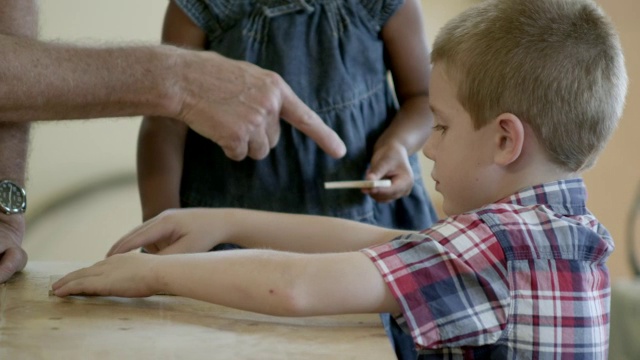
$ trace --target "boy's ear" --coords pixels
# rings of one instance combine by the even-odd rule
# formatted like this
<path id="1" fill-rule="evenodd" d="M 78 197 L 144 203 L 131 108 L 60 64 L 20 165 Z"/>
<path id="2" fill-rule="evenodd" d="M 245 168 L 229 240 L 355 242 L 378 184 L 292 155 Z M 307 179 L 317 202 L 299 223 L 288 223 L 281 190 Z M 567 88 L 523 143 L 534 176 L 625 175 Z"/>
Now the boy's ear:
<path id="1" fill-rule="evenodd" d="M 494 162 L 498 165 L 505 166 L 510 164 L 517 160 L 521 153 L 524 145 L 525 130 L 524 125 L 520 119 L 516 115 L 509 113 L 504 113 L 495 118 L 495 124 L 497 129 L 496 138 L 496 146 L 494 156 Z"/>

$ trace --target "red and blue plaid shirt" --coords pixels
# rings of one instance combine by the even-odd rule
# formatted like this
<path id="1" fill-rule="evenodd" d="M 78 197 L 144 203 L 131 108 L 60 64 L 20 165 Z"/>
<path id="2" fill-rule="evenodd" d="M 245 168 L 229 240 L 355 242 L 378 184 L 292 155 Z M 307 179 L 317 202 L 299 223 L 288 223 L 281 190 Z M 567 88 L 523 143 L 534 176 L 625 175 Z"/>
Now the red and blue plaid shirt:
<path id="1" fill-rule="evenodd" d="M 613 249 L 613 242 L 608 232 L 586 208 L 586 189 L 581 178 L 543 184 L 526 189 L 498 202 L 475 211 L 448 218 L 421 233 L 402 236 L 384 245 L 362 250 L 375 263 L 401 307 L 402 313 L 395 318 L 412 336 L 422 359 L 475 359 L 484 358 L 521 359 L 525 358 L 606 359 L 608 351 L 610 288 L 609 276 L 605 261 Z"/>

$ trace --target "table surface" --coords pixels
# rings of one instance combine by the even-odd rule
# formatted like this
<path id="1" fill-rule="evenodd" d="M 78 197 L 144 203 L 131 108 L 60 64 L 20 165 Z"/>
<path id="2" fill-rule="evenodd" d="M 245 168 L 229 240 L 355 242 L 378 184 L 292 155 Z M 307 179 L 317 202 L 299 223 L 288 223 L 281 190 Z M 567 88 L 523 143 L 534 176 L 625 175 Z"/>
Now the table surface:
<path id="1" fill-rule="evenodd" d="M 72 297 L 63 299 L 48 295 L 51 281 L 71 271 L 87 265 L 83 263 L 53 262 L 30 262 L 24 271 L 0 286 L 0 359 L 218 359 L 281 359 L 285 358 L 326 359 L 330 358 L 351 359 L 394 359 L 394 354 L 376 314 L 293 318 L 276 317 L 247 312 L 176 296 L 155 296 L 139 299 L 130 299 L 114 297 Z"/>

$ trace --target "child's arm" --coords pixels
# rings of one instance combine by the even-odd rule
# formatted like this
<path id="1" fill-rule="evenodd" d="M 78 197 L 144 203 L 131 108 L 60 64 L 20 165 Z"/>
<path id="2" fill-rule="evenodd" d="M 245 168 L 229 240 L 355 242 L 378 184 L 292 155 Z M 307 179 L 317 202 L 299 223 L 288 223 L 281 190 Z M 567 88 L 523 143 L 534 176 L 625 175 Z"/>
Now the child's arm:
<path id="1" fill-rule="evenodd" d="M 137 227 L 113 245 L 108 254 L 110 256 L 143 247 L 153 253 L 170 254 L 204 252 L 221 243 L 234 243 L 246 248 L 270 249 L 303 253 L 321 253 L 354 251 L 387 242 L 396 237 L 407 234 L 407 231 L 394 230 L 343 219 L 320 216 L 276 213 L 243 209 L 197 209 L 193 208 L 167 211 Z M 158 247 L 157 243 L 164 244 Z"/>
<path id="2" fill-rule="evenodd" d="M 168 209 L 180 207 L 179 191 L 182 171 L 184 147 L 187 127 L 179 121 L 167 118 L 144 118 L 141 124 L 138 140 L 137 163 L 137 176 L 142 210 L 143 222 Z"/>
<path id="3" fill-rule="evenodd" d="M 429 52 L 423 24 L 421 7 L 419 0 L 407 0 L 401 7 L 387 22 L 382 30 L 382 34 L 400 108 L 392 122 L 375 144 L 373 157 L 366 178 L 372 180 L 387 178 L 392 180 L 392 187 L 364 190 L 378 201 L 390 201 L 406 195 L 410 192 L 413 186 L 413 174 L 408 161 L 408 156 L 418 151 L 430 133 L 432 121 L 428 100 L 428 90 L 430 71 Z"/>
<path id="4" fill-rule="evenodd" d="M 74 272 L 52 285 L 56 296 L 84 294 L 138 297 L 167 293 L 198 299 L 236 308 L 274 315 L 293 316 L 375 312 L 399 312 L 399 307 L 374 264 L 363 254 L 354 250 L 386 242 L 406 232 L 336 218 L 306 215 L 295 215 L 239 209 L 182 209 L 168 211 L 138 227 L 115 245 L 110 255 L 162 241 L 170 244 L 161 253 L 206 251 L 219 242 L 231 242 L 250 248 L 265 248 L 277 250 L 245 250 L 159 256 L 137 253 L 120 254 L 112 256 L 94 266 Z M 299 252 L 314 252 L 317 254 L 303 254 Z"/>
<path id="5" fill-rule="evenodd" d="M 154 117 L 144 117 L 139 133 L 137 158 L 138 184 L 142 206 L 143 220 L 145 221 L 157 215 L 167 209 L 180 207 L 179 190 L 182 171 L 185 138 L 188 128 L 184 123 L 170 118 Z M 196 49 L 204 49 L 206 34 L 193 23 L 179 7 L 170 1 L 167 9 L 163 27 L 162 38 L 163 43 Z"/>
<path id="6" fill-rule="evenodd" d="M 223 251 L 199 254 L 161 256 L 133 253 L 111 257 L 91 267 L 79 270 L 68 275 L 52 285 L 55 295 L 89 294 L 107 296 L 141 297 L 153 295 L 161 292 L 193 298 L 239 309 L 280 316 L 306 316 L 351 313 L 399 312 L 399 307 L 374 264 L 363 253 L 355 252 L 336 254 L 298 254 L 266 250 L 242 250 L 238 251 Z"/>

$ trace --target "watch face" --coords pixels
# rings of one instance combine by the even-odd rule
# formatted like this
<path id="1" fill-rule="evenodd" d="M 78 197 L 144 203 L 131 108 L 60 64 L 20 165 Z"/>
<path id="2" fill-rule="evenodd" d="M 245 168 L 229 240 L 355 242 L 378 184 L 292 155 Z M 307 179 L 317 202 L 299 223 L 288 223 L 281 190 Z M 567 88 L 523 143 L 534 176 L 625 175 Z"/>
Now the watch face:
<path id="1" fill-rule="evenodd" d="M 5 213 L 8 214 L 23 213 L 26 209 L 26 195 L 25 191 L 21 187 L 16 184 L 12 182 L 7 180 L 0 181 L 0 206 Z"/>

